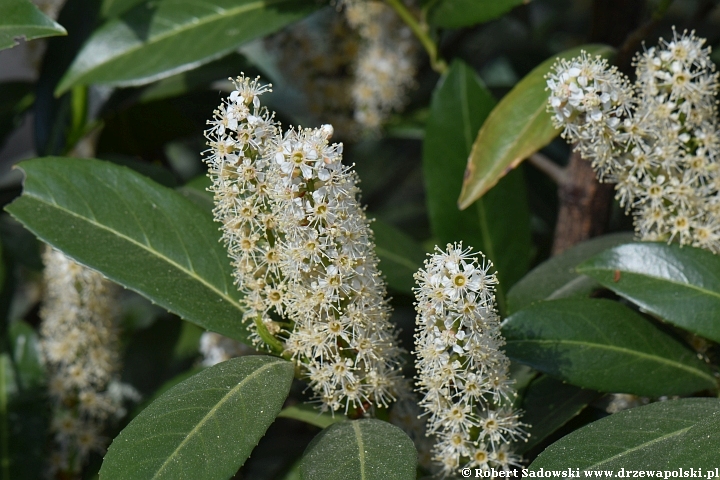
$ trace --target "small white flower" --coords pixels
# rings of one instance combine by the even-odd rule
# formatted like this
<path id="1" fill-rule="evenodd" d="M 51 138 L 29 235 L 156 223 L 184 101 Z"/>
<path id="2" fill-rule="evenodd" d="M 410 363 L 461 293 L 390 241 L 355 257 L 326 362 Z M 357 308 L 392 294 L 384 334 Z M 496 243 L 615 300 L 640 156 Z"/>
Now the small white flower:
<path id="1" fill-rule="evenodd" d="M 444 252 L 439 249 L 425 263 L 425 267 L 414 275 L 419 285 L 415 290 L 417 299 L 416 362 L 418 390 L 425 395 L 418 404 L 429 414 L 427 429 L 436 439 L 433 458 L 441 467 L 441 473 L 446 476 L 455 473 L 459 466 L 506 468 L 506 464 L 498 459 L 517 459 L 507 452 L 507 443 L 526 437 L 517 413 L 500 407 L 514 394 L 507 376 L 508 362 L 500 348 L 504 342 L 500 334 L 499 321 L 494 306 L 495 275 L 488 273 L 493 265 L 483 257 L 479 259 L 467 248 L 449 244 Z"/>

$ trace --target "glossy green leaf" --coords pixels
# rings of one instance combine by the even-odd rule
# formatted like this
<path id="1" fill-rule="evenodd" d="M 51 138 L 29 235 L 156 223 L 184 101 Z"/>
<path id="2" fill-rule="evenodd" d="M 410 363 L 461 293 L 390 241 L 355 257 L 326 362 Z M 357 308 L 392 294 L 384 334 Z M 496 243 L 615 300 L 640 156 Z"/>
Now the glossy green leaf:
<path id="1" fill-rule="evenodd" d="M 458 202 L 461 209 L 465 209 L 484 194 L 504 176 L 527 157 L 549 143 L 559 132 L 552 124 L 550 113 L 546 111 L 547 97 L 545 76 L 557 58 L 572 58 L 584 50 L 591 54 L 607 56 L 613 52 L 612 48 L 604 45 L 584 45 L 561 53 L 543 62 L 522 79 L 498 104 L 490 114 L 476 138 L 470 155 L 468 159 L 461 193 Z"/>
<path id="2" fill-rule="evenodd" d="M 294 21 L 301 19 L 318 7 L 312 0 L 214 0 L 202 2 L 189 2 L 182 0 L 163 0 L 138 5 L 118 18 L 110 19 L 90 37 L 57 87 L 56 94 L 60 94 L 79 84 L 138 85 L 148 83 L 202 65 L 229 53 L 245 42 L 271 33 Z"/>
<path id="3" fill-rule="evenodd" d="M 502 331 L 507 341 L 506 352 L 510 358 L 578 386 L 605 392 L 627 393 L 645 396 L 680 395 L 717 388 L 716 380 L 704 362 L 698 359 L 694 352 L 654 326 L 639 314 L 617 302 L 599 299 L 563 299 L 538 303 L 514 313 L 504 321 Z"/>
<path id="4" fill-rule="evenodd" d="M 720 448 L 720 400 L 713 398 L 689 398 L 655 403 L 623 411 L 592 423 L 566 436 L 546 449 L 530 466 L 530 470 L 565 470 L 569 467 L 583 471 L 610 471 L 617 473 L 620 469 L 633 470 L 649 470 L 663 479 L 665 470 L 682 468 L 687 470 L 682 473 L 676 470 L 676 476 L 686 477 L 692 474 L 688 469 L 694 469 L 696 478 L 701 468 L 700 478 L 716 478 Z"/>
<path id="5" fill-rule="evenodd" d="M 386 280 L 389 288 L 406 293 L 410 293 L 415 285 L 413 275 L 422 265 L 426 257 L 425 250 L 413 239 L 395 227 L 376 218 L 371 224 L 374 235 L 376 247 L 376 253 L 380 259 L 379 268 Z"/>
<path id="6" fill-rule="evenodd" d="M 249 72 L 249 63 L 242 56 L 236 53 L 232 53 L 222 58 L 197 68 L 168 77 L 145 88 L 139 98 L 139 102 L 145 103 L 182 95 L 204 86 L 208 88 L 212 82 L 220 80 L 227 80 L 227 78 L 237 76 L 238 72 Z"/>
<path id="7" fill-rule="evenodd" d="M 702 249 L 661 243 L 650 243 L 645 242 L 617 246 L 603 252 L 580 265 L 576 270 L 590 276 L 607 288 L 632 301 L 644 310 L 680 327 L 720 343 L 720 257 Z"/>
<path id="8" fill-rule="evenodd" d="M 300 466 L 301 479 L 308 480 L 411 480 L 416 479 L 417 453 L 411 440 L 401 429 L 389 423 L 373 419 L 364 419 L 335 424 L 321 432 L 307 448 Z"/>
<path id="9" fill-rule="evenodd" d="M 460 28 L 486 22 L 499 17 L 508 12 L 514 7 L 528 2 L 530 0 L 441 0 L 433 5 L 428 14 L 428 19 L 429 23 L 438 27 L 449 28 Z"/>
<path id="10" fill-rule="evenodd" d="M 0 50 L 13 47 L 19 43 L 15 39 L 24 37 L 27 41 L 38 38 L 61 35 L 67 35 L 66 31 L 62 26 L 45 15 L 34 5 L 29 0 L 3 0 L 0 4 Z"/>
<path id="11" fill-rule="evenodd" d="M 517 449 L 520 453 L 528 451 L 539 444 L 545 439 L 581 412 L 586 406 L 601 395 L 596 391 L 580 388 L 566 383 L 546 375 L 542 375 L 533 381 L 528 387 L 525 393 L 522 406 L 524 413 L 521 420 L 530 426 L 526 430 L 531 434 L 527 442 L 518 443 Z"/>
<path id="12" fill-rule="evenodd" d="M 205 480 L 230 478 L 236 473 L 279 412 L 289 392 L 294 370 L 292 363 L 276 358 L 264 356 L 249 356 L 229 360 L 207 369 L 170 389 L 144 410 L 114 439 L 107 452 L 99 476 L 104 480 L 182 479 Z"/>
<path id="13" fill-rule="evenodd" d="M 170 311 L 201 326 L 245 342 L 247 333 L 241 321 L 242 312 L 226 252 L 218 241 L 219 233 L 211 215 L 172 190 L 161 186 L 129 169 L 98 160 L 48 157 L 20 163 L 26 175 L 23 195 L 5 209 L 41 239 L 62 251 L 77 261 L 101 272 L 112 280 L 137 292 Z"/>
<path id="14" fill-rule="evenodd" d="M 279 413 L 278 417 L 289 418 L 301 421 L 321 428 L 325 428 L 342 421 L 347 420 L 345 416 L 337 414 L 334 416 L 328 413 L 321 413 L 318 409 L 311 405 L 305 404 L 299 404 L 285 408 Z"/>
<path id="15" fill-rule="evenodd" d="M 576 267 L 584 261 L 601 252 L 616 245 L 632 242 L 634 237 L 633 233 L 616 233 L 595 238 L 583 242 L 537 266 L 512 287 L 507 296 L 508 313 L 512 313 L 537 301 L 577 297 L 586 297 L 593 291 L 600 288 L 600 283 L 585 275 L 581 275 L 576 272 Z"/>
<path id="16" fill-rule="evenodd" d="M 502 291 L 519 279 L 529 266 L 531 247 L 530 218 L 522 173 L 518 171 L 505 179 L 489 192 L 487 196 L 475 202 L 473 207 L 460 212 L 456 200 L 460 192 L 466 161 L 477 133 L 495 104 L 493 97 L 473 70 L 460 60 L 454 61 L 448 73 L 440 82 L 434 93 L 423 144 L 423 167 L 430 221 L 434 236 L 441 247 L 451 242 L 460 241 L 487 255 L 493 262 L 497 270 Z"/>

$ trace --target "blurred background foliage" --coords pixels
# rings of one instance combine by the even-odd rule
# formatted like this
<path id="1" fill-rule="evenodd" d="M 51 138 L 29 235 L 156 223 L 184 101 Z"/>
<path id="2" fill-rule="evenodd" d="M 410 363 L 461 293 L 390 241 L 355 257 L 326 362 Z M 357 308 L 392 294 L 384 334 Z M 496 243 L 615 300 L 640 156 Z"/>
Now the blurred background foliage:
<path id="1" fill-rule="evenodd" d="M 98 158 L 129 167 L 209 208 L 201 153 L 206 149 L 203 133 L 211 113 L 231 88 L 227 77 L 259 75 L 275 87 L 264 99 L 284 126 L 343 122 L 343 104 L 334 111 L 311 108 L 316 92 L 287 65 L 292 57 L 310 56 L 313 45 L 297 27 L 300 20 L 306 32 L 329 27 L 340 6 L 312 0 L 269 0 L 261 13 L 252 10 L 264 2 L 213 0 L 222 15 L 213 18 L 206 7 L 164 0 L 67 0 L 57 12 L 48 12 L 57 22 L 35 16 L 34 30 L 0 29 L 0 98 L 0 204 L 7 205 L 22 192 L 22 173 L 11 167 L 20 160 L 49 155 Z M 551 254 L 560 204 L 557 185 L 534 165 L 524 162 L 476 204 L 489 214 L 476 232 L 455 208 L 448 228 L 432 226 L 433 207 L 440 218 L 456 204 L 468 151 L 453 154 L 464 163 L 445 163 L 444 154 L 453 148 L 457 125 L 441 116 L 461 85 L 438 85 L 441 76 L 421 51 L 414 83 L 403 111 L 394 111 L 383 127 L 370 133 L 339 128 L 335 139 L 345 144 L 345 163 L 356 165 L 368 214 L 379 220 L 376 231 L 382 264 L 390 284 L 395 321 L 402 329 L 405 348 L 411 352 L 415 316 L 408 265 L 402 275 L 392 267 L 393 249 L 400 249 L 406 263 L 419 266 L 425 252 L 438 243 L 462 239 L 487 253 L 501 269 L 501 292 L 507 293 L 514 283 Z M 449 65 L 462 60 L 464 67 L 451 67 L 452 80 L 474 82 L 486 93 L 485 106 L 473 104 L 472 130 L 477 131 L 494 103 L 505 96 L 530 71 L 555 54 L 586 43 L 606 43 L 618 49 L 621 68 L 630 73 L 628 54 L 671 34 L 671 28 L 693 30 L 713 47 L 720 47 L 720 11 L 715 0 L 535 0 L 529 1 L 427 0 L 421 7 L 440 56 Z M 44 444 L 42 425 L 48 422 L 36 344 L 41 284 L 40 242 L 5 212 L 0 217 L 3 266 L 0 296 L 2 357 L 0 396 L 14 404 L 0 403 L 9 419 L 3 434 L 27 471 L 14 478 L 36 478 L 40 473 Z M 187 377 L 198 368 L 200 327 L 183 321 L 131 291 L 122 292 L 123 381 L 135 387 L 146 399 L 107 435 L 112 439 L 132 416 L 170 383 Z M 281 417 L 273 425 L 236 478 L 293 478 L 292 467 L 319 428 Z M 528 446 L 526 459 L 532 460 L 549 443 L 605 414 L 606 397 L 547 378 L 532 394 L 538 396 L 568 387 L 569 416 L 546 428 L 553 434 Z M 567 165 L 571 149 L 558 138 L 542 149 L 542 154 L 559 167 Z M 616 206 L 598 231 L 606 233 L 632 229 L 630 221 Z M 339 63 L 322 70 L 325 79 L 340 81 L 351 74 L 349 64 Z M 517 367 L 516 377 L 521 388 L 532 378 L 527 367 Z M 92 479 L 102 460 L 96 454 L 83 476 Z M 0 24 L 4 23 L 3 10 L 22 0 L 1 0 Z M 447 195 L 428 200 L 428 190 L 435 188 Z M 335 31 L 325 41 L 343 42 L 342 32 Z M 304 398 L 302 386 L 294 385 L 291 397 Z M 10 48 L 19 31 L 29 38 Z M 310 69 L 318 66 L 300 62 L 295 69 Z M 487 244 L 498 248 L 497 256 L 487 250 Z"/>

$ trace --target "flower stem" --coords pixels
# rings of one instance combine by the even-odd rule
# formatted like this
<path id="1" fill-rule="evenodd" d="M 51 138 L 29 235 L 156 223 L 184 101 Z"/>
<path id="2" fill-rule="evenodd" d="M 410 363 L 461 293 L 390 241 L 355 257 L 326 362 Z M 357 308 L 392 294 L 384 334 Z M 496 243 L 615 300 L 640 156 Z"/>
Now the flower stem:
<path id="1" fill-rule="evenodd" d="M 440 74 L 446 73 L 448 65 L 439 55 L 438 48 L 436 44 L 428 34 L 428 29 L 426 24 L 421 24 L 413 15 L 402 2 L 402 0 L 385 0 L 388 5 L 396 11 L 396 12 L 412 31 L 424 47 L 430 58 L 431 67 Z"/>
<path id="2" fill-rule="evenodd" d="M 282 355 L 284 349 L 282 343 L 270 333 L 267 329 L 260 316 L 256 316 L 254 321 L 256 328 L 258 334 L 261 338 L 270 348 L 272 352 L 278 355 Z"/>

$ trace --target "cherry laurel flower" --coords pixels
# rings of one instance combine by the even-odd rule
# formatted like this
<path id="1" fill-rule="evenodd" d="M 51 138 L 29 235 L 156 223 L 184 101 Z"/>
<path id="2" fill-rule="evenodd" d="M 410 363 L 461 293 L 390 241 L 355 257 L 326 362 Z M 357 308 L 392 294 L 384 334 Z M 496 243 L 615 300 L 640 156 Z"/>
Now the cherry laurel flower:
<path id="1" fill-rule="evenodd" d="M 386 121 L 392 111 L 399 111 L 407 101 L 407 91 L 414 85 L 419 46 L 411 31 L 392 9 L 382 1 L 372 0 L 343 0 L 342 4 L 348 24 L 358 32 L 361 40 L 354 67 L 354 80 L 352 88 L 352 96 L 355 107 L 355 120 L 368 131 L 378 130 Z"/>
<path id="2" fill-rule="evenodd" d="M 110 439 L 101 435 L 110 417 L 123 415 L 122 404 L 124 398 L 138 399 L 138 394 L 131 387 L 118 383 L 119 361 L 119 340 L 114 315 L 116 307 L 113 285 L 100 274 L 74 262 L 60 252 L 49 247 L 43 252 L 45 293 L 41 310 L 40 345 L 41 353 L 49 373 L 49 391 L 53 404 L 53 419 L 51 427 L 54 434 L 54 450 L 51 461 L 51 476 L 60 471 L 70 475 L 79 472 L 92 451 L 103 453 Z"/>
<path id="3" fill-rule="evenodd" d="M 495 310 L 494 288 L 497 283 L 495 274 L 490 272 L 492 265 L 481 253 L 479 258 L 461 244 L 448 244 L 444 252 L 438 247 L 415 277 L 419 286 L 415 289 L 417 310 L 416 349 L 417 387 L 424 396 L 419 403 L 428 416 L 427 432 L 436 438 L 433 459 L 439 464 L 443 476 L 451 475 L 461 468 L 501 468 L 506 470 L 519 465 L 520 458 L 509 450 L 509 443 L 527 438 L 518 412 L 509 407 L 510 399 L 515 396 L 508 375 L 509 361 L 500 348 L 505 344 L 500 332 L 500 322 Z"/>
<path id="4" fill-rule="evenodd" d="M 341 163 L 343 145 L 328 143 L 334 129 L 329 124 L 315 129 L 289 129 L 284 133 L 258 98 L 270 88 L 241 76 L 235 82 L 236 90 L 218 107 L 206 133 L 211 148 L 206 157 L 215 197 L 215 220 L 222 224 L 223 238 L 234 266 L 234 274 L 240 291 L 244 293 L 245 319 L 255 346 L 272 348 L 298 363 L 323 409 L 363 412 L 374 405 L 386 407 L 402 392 L 401 355 L 389 317 L 390 311 L 368 221 L 358 199 L 357 174 Z"/>
<path id="5" fill-rule="evenodd" d="M 633 85 L 613 67 L 599 57 L 593 58 L 584 53 L 571 60 L 558 60 L 546 80 L 550 91 L 549 108 L 554 114 L 554 122 L 566 140 L 575 144 L 582 157 L 590 160 L 601 181 L 616 183 L 616 197 L 622 206 L 633 212 L 636 231 L 643 240 L 662 240 L 704 248 L 716 253 L 720 253 L 720 171 L 717 154 L 720 144 L 716 112 L 717 75 L 704 40 L 686 32 L 681 35 L 674 31 L 672 41 L 660 40 L 660 45 L 646 50 L 635 58 L 637 80 Z"/>

